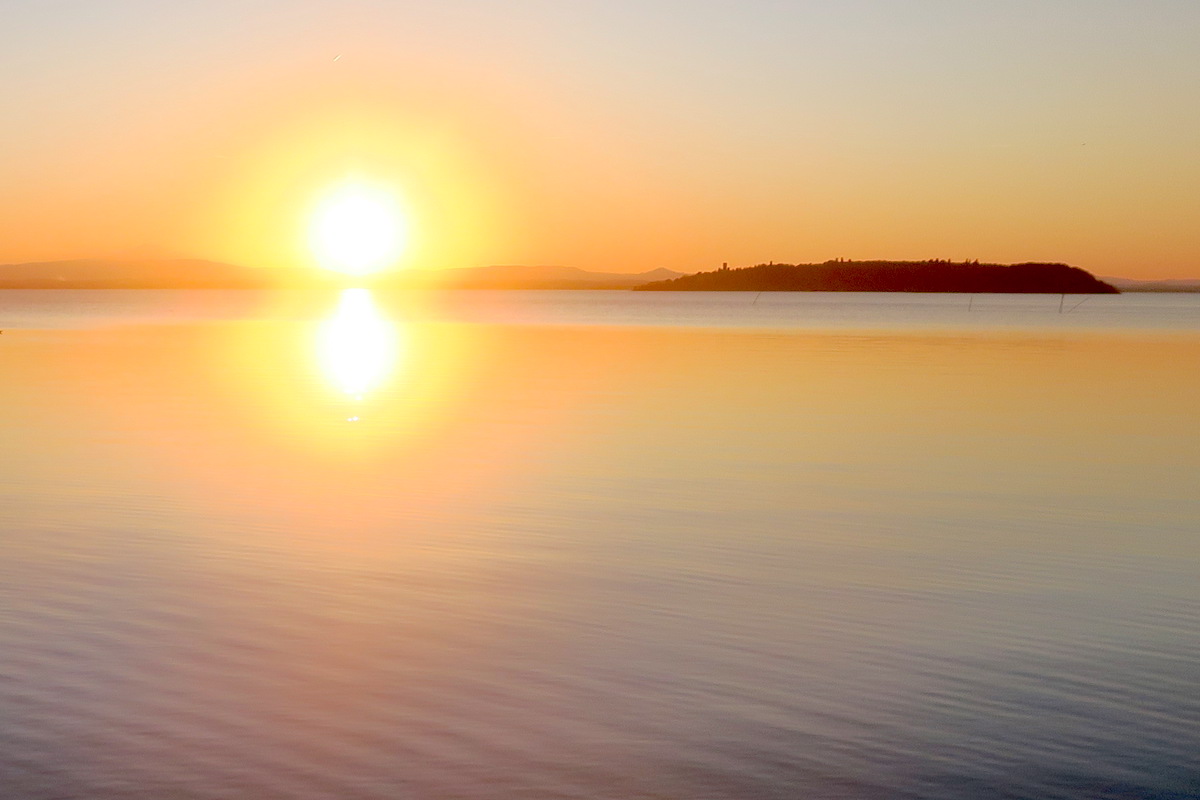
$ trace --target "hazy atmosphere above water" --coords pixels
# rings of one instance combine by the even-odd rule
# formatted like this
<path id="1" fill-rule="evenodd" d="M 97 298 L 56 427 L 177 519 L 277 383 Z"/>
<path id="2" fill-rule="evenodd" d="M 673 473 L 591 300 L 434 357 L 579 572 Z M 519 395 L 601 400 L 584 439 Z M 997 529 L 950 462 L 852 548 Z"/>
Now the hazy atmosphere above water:
<path id="1" fill-rule="evenodd" d="M 1151 278 L 1200 277 L 1200 161 L 1193 150 L 1200 123 L 1200 5 L 1186 0 L 960 3 L 933 0 L 818 2 L 651 0 L 644 2 L 448 0 L 444 2 L 9 0 L 0 11 L 0 91 L 10 112 L 0 133 L 0 263 L 81 257 L 188 256 L 258 266 L 309 266 L 303 218 L 323 187 L 353 171 L 396 186 L 412 223 L 405 264 L 430 268 L 509 264 L 558 264 L 611 271 L 686 270 L 765 261 L 818 262 L 833 257 L 1067 262 L 1101 275 Z"/>

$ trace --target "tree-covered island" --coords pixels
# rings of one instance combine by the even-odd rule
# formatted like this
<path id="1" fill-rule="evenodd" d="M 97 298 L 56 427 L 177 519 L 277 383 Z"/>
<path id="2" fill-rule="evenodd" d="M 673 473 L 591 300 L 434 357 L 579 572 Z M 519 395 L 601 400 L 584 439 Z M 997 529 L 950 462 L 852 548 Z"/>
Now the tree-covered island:
<path id="1" fill-rule="evenodd" d="M 816 264 L 763 264 L 741 268 L 728 267 L 645 284 L 636 288 L 645 291 L 811 291 L 1097 294 L 1117 294 L 1119 290 L 1082 269 L 1059 263 L 1023 263 L 1008 265 L 972 262 L 926 261 L 856 261 L 835 260 Z"/>

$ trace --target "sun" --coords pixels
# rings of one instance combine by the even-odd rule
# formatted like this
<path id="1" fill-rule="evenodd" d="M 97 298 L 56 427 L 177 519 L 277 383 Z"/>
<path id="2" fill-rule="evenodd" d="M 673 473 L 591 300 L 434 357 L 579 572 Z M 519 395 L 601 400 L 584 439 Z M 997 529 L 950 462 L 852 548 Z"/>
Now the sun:
<path id="1" fill-rule="evenodd" d="M 361 181 L 347 181 L 329 190 L 318 200 L 310 222 L 309 235 L 312 252 L 322 267 L 351 275 L 364 275 L 394 266 L 404 250 L 407 240 L 406 219 L 394 194 L 384 187 Z"/>

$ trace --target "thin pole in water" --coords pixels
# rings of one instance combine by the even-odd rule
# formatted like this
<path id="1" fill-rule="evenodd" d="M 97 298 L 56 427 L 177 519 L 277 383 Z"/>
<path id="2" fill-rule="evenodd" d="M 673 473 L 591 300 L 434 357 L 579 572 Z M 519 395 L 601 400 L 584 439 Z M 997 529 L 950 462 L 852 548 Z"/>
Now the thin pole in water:
<path id="1" fill-rule="evenodd" d="M 1063 313 L 1063 306 L 1065 302 L 1065 293 L 1061 295 L 1060 299 L 1059 314 Z"/>
<path id="2" fill-rule="evenodd" d="M 752 306 L 756 304 L 762 292 L 761 291 L 756 294 L 756 295 L 753 301 L 752 302 Z"/>

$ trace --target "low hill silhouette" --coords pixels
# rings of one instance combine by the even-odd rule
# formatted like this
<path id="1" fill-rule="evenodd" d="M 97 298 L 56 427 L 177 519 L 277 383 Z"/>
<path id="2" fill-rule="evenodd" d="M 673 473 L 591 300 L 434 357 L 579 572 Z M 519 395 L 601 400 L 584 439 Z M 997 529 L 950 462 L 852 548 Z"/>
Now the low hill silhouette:
<path id="1" fill-rule="evenodd" d="M 1116 294 L 1118 289 L 1079 268 L 1057 263 L 1026 263 L 1007 265 L 931 260 L 927 261 L 831 261 L 817 264 L 769 264 L 699 273 L 669 280 L 653 282 L 636 288 L 647 291 L 814 291 L 1099 294 Z"/>
<path id="2" fill-rule="evenodd" d="M 471 289 L 631 289 L 650 282 L 673 279 L 684 274 L 663 268 L 641 273 L 619 273 L 593 272 L 566 266 L 538 266 L 502 265 L 471 268 L 436 270 L 407 270 L 381 276 L 380 285 L 414 288 Z"/>
<path id="3" fill-rule="evenodd" d="M 312 286 L 314 278 L 299 270 L 257 269 L 198 259 L 159 259 L 149 260 L 79 259 L 71 260 L 0 265 L 0 288 L 15 289 L 111 289 L 272 288 L 284 286 L 303 280 Z"/>
<path id="4" fill-rule="evenodd" d="M 318 269 L 256 268 L 196 259 L 122 260 L 81 259 L 0 265 L 0 289 L 249 289 L 320 288 L 351 284 L 385 288 L 437 289 L 628 289 L 653 281 L 679 277 L 682 273 L 661 269 L 636 274 L 597 272 L 562 266 L 493 266 L 453 269 L 405 269 L 354 278 Z"/>

